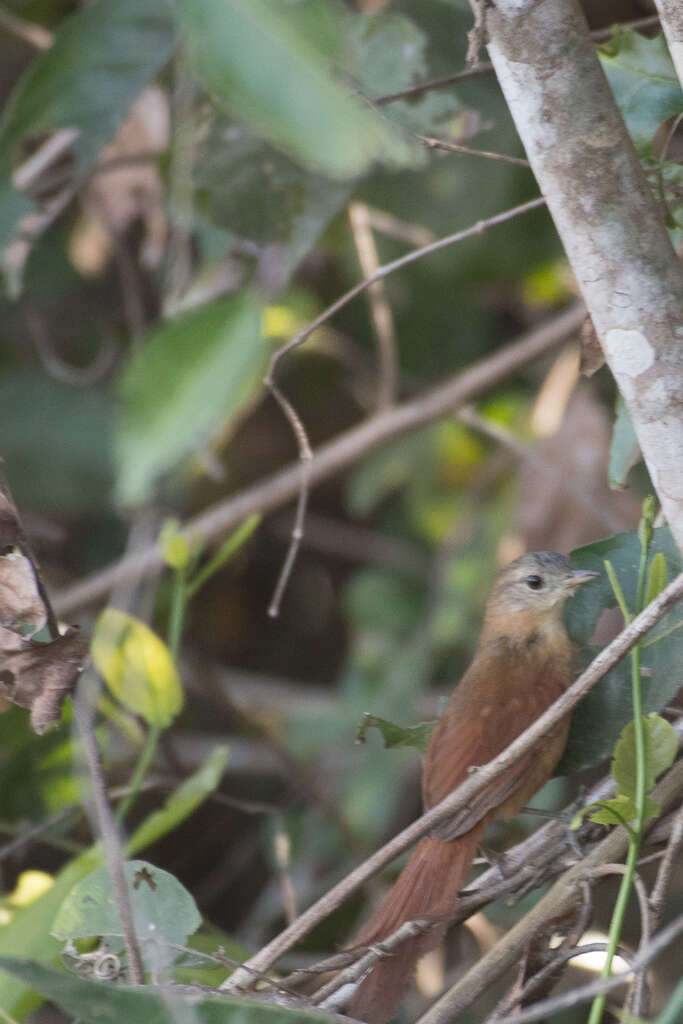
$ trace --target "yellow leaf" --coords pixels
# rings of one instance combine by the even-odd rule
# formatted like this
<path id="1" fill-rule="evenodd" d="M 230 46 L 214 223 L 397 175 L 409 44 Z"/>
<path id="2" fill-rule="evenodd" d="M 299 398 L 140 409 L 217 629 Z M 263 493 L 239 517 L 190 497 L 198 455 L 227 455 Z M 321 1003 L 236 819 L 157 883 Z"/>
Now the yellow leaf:
<path id="1" fill-rule="evenodd" d="M 300 318 L 288 307 L 281 305 L 270 305 L 263 310 L 262 319 L 262 335 L 267 338 L 287 338 L 295 333 L 300 322 Z"/>
<path id="2" fill-rule="evenodd" d="M 26 870 L 19 875 L 15 888 L 7 901 L 14 906 L 27 906 L 52 887 L 54 883 L 52 876 L 40 870 Z"/>
<path id="3" fill-rule="evenodd" d="M 182 707 L 183 695 L 180 680 L 167 647 L 155 633 L 144 623 L 122 611 L 110 608 L 105 610 L 97 620 L 91 648 L 94 664 L 112 692 L 127 708 L 143 717 L 150 726 L 166 727 Z"/>

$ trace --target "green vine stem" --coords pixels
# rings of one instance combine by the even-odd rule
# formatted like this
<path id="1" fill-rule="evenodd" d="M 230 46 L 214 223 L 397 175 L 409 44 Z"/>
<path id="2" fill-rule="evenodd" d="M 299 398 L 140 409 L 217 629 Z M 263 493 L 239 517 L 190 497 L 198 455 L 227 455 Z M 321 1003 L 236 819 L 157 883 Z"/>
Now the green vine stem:
<path id="1" fill-rule="evenodd" d="M 613 911 L 605 960 L 600 977 L 610 977 L 613 961 L 619 942 L 639 854 L 645 823 L 646 788 L 645 740 L 643 719 L 641 677 L 641 643 L 635 645 L 631 653 L 631 676 L 634 723 L 634 740 L 636 760 L 635 805 L 636 812 L 633 827 L 629 831 L 629 846 L 625 869 Z M 643 503 L 643 515 L 638 530 L 641 548 L 636 595 L 636 615 L 643 610 L 647 564 L 654 516 L 654 501 L 650 498 Z M 605 561 L 605 568 L 616 598 L 626 623 L 631 621 L 631 616 L 611 562 Z M 601 1024 L 607 994 L 601 994 L 593 1002 L 587 1024 Z"/>
<path id="2" fill-rule="evenodd" d="M 251 515 L 227 539 L 212 559 L 196 573 L 192 575 L 190 551 L 187 545 L 184 556 L 174 563 L 172 588 L 168 630 L 168 648 L 173 661 L 177 666 L 188 603 L 203 585 L 239 551 L 260 523 L 260 515 Z M 117 809 L 116 823 L 121 825 L 137 796 L 155 756 L 163 728 L 153 724 L 148 730 L 130 782 L 129 791 Z"/>

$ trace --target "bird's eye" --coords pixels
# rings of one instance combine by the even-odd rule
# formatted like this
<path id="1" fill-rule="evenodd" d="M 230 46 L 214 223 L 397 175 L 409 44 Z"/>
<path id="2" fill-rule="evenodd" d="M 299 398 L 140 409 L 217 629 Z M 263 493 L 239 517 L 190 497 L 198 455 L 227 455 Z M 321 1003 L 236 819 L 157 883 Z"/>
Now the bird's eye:
<path id="1" fill-rule="evenodd" d="M 526 577 L 524 581 L 528 586 L 531 590 L 540 590 L 543 585 L 543 581 L 541 577 L 537 575 L 531 575 Z"/>

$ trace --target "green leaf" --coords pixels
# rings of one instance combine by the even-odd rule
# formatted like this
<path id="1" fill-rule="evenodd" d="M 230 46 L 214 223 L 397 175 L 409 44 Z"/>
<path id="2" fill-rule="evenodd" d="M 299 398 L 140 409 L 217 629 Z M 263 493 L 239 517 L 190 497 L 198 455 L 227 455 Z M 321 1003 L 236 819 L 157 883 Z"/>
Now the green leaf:
<path id="1" fill-rule="evenodd" d="M 260 316 L 258 305 L 250 295 L 242 293 L 207 305 L 163 325 L 153 332 L 124 369 L 119 382 L 120 407 L 115 430 L 115 448 L 118 466 L 117 492 L 123 503 L 137 503 L 149 496 L 157 479 L 230 422 L 234 424 L 256 392 L 265 367 L 268 351 L 266 345 L 259 340 Z"/>
<path id="2" fill-rule="evenodd" d="M 27 960 L 6 956 L 0 958 L 0 970 L 7 971 L 54 1003 L 70 1016 L 77 1018 L 84 1024 L 168 1024 L 261 1024 L 330 1024 L 330 1015 L 313 1009 L 292 1008 L 259 1002 L 255 999 L 224 995 L 216 996 L 195 989 L 189 994 L 159 986 L 133 986 L 94 981 Z"/>
<path id="3" fill-rule="evenodd" d="M 98 390 L 79 390 L 55 380 L 45 373 L 25 370 L 12 371 L 4 367 L 0 383 L 0 436 L 2 440 L 2 455 L 17 503 L 47 515 L 73 517 L 91 514 L 108 506 L 113 479 L 113 467 L 111 457 L 111 405 L 107 397 Z"/>
<path id="4" fill-rule="evenodd" d="M 590 806 L 597 808 L 590 815 L 590 820 L 598 824 L 613 825 L 620 825 L 631 822 L 635 819 L 636 813 L 635 805 L 631 798 L 621 794 L 613 798 Z"/>
<path id="5" fill-rule="evenodd" d="M 605 73 L 632 138 L 641 155 L 650 155 L 652 146 L 652 140 L 663 123 L 683 110 L 683 94 L 663 35 L 650 39 L 630 30 L 616 33 L 609 42 L 598 50 Z"/>
<path id="6" fill-rule="evenodd" d="M 153 78 L 171 54 L 175 41 L 175 30 L 171 9 L 165 0 L 100 0 L 84 6 L 64 21 L 58 29 L 52 46 L 34 60 L 12 91 L 0 124 L 0 245 L 6 245 L 19 218 L 32 207 L 32 203 L 13 188 L 11 179 L 13 162 L 19 155 L 19 144 L 31 134 L 75 128 L 77 135 L 72 147 L 78 163 L 77 174 L 81 179 L 93 164 L 102 146 L 110 140 L 139 93 Z"/>
<path id="7" fill-rule="evenodd" d="M 417 749 L 424 754 L 427 749 L 432 732 L 436 724 L 436 720 L 421 722 L 414 726 L 408 727 L 402 727 L 387 720 L 369 713 L 365 713 L 357 731 L 356 742 L 365 742 L 367 730 L 372 727 L 376 728 L 381 732 L 386 748 L 410 746 Z"/>
<path id="8" fill-rule="evenodd" d="M 88 874 L 101 863 L 101 855 L 98 849 L 92 849 L 71 861 L 55 876 L 54 885 L 34 902 L 16 912 L 9 924 L 0 927 L 0 956 L 14 953 L 19 950 L 28 957 L 44 961 L 57 961 L 60 951 L 60 945 L 50 932 L 55 915 L 66 896 L 78 880 Z M 41 1000 L 36 994 L 31 983 L 21 982 L 18 978 L 0 974 L 0 1007 L 16 1020 L 23 1019 Z"/>
<path id="9" fill-rule="evenodd" d="M 217 111 L 203 115 L 209 126 L 198 142 L 193 179 L 196 206 L 210 223 L 229 230 L 241 237 L 263 246 L 277 244 L 282 285 L 306 253 L 311 249 L 326 226 L 348 200 L 352 186 L 334 181 L 301 167 L 265 140 L 251 133 L 248 127 Z"/>
<path id="10" fill-rule="evenodd" d="M 652 602 L 667 585 L 668 580 L 666 560 L 661 552 L 657 552 L 652 559 L 649 567 L 648 574 L 646 592 L 646 605 Z"/>
<path id="11" fill-rule="evenodd" d="M 148 724 L 163 728 L 168 726 L 183 705 L 183 693 L 179 678 L 168 649 L 161 639 L 143 622 L 118 609 L 108 608 L 98 618 L 94 631 L 91 650 L 94 664 L 115 696 L 130 710 L 142 716 Z"/>
<path id="12" fill-rule="evenodd" d="M 355 79 L 361 92 L 371 100 L 383 95 L 401 91 L 419 81 L 430 77 L 427 55 L 429 41 L 423 31 L 405 15 L 393 12 L 380 12 L 375 14 L 359 15 L 349 19 L 342 62 L 344 71 Z M 396 101 L 383 108 L 384 114 L 411 131 L 420 134 L 430 133 L 440 130 L 447 134 L 456 116 L 463 111 L 462 102 L 454 91 L 442 91 L 407 101 Z"/>
<path id="13" fill-rule="evenodd" d="M 141 943 L 144 957 L 146 938 L 170 943 L 184 944 L 188 936 L 197 930 L 201 922 L 201 917 L 192 896 L 173 875 L 145 861 L 133 860 L 123 865 L 130 894 L 136 934 Z M 123 931 L 108 868 L 102 866 L 78 882 L 73 888 L 58 911 L 51 929 L 53 936 L 64 941 L 102 936 L 116 950 L 123 948 Z"/>
<path id="14" fill-rule="evenodd" d="M 626 405 L 620 393 L 617 398 L 616 415 L 611 444 L 608 477 L 609 486 L 614 489 L 623 488 L 627 476 L 634 463 L 634 458 L 638 450 L 638 443 Z"/>
<path id="15" fill-rule="evenodd" d="M 349 178 L 364 172 L 376 160 L 397 164 L 414 164 L 421 158 L 418 149 L 406 140 L 386 119 L 368 109 L 335 82 L 314 48 L 299 34 L 281 5 L 273 6 L 261 0 L 182 0 L 180 11 L 198 73 L 221 106 L 309 168 L 337 178 Z"/>
<path id="16" fill-rule="evenodd" d="M 136 830 L 129 841 L 128 850 L 134 852 L 151 844 L 171 831 L 191 814 L 219 785 L 227 763 L 229 752 L 228 746 L 217 746 L 201 766 L 170 795 L 162 808 L 149 815 Z"/>
<path id="17" fill-rule="evenodd" d="M 658 776 L 672 765 L 677 751 L 677 739 L 675 731 L 669 722 L 653 713 L 643 717 L 645 749 L 645 786 L 647 793 L 652 789 Z M 635 722 L 630 722 L 624 729 L 616 746 L 612 766 L 612 774 L 617 784 L 619 793 L 631 798 L 635 798 L 636 784 Z"/>
<path id="18" fill-rule="evenodd" d="M 636 531 L 607 538 L 574 551 L 570 557 L 575 567 L 596 571 L 601 575 L 581 590 L 567 604 L 565 619 L 570 636 L 581 648 L 576 671 L 586 666 L 599 650 L 589 644 L 599 618 L 605 609 L 615 607 L 616 601 L 604 569 L 603 560 L 610 559 L 622 587 L 628 607 L 635 608 L 640 546 Z M 559 774 L 570 774 L 601 763 L 611 756 L 620 733 L 633 716 L 628 660 L 622 660 L 580 703 L 573 712 L 567 748 L 558 769 Z M 680 685 L 680 665 L 683 660 L 683 631 L 674 629 L 680 618 L 680 610 L 673 609 L 646 637 L 642 651 L 644 713 L 660 711 L 674 697 Z M 670 579 L 683 569 L 680 555 L 667 527 L 654 529 L 651 552 L 654 557 L 660 551 L 666 563 Z"/>

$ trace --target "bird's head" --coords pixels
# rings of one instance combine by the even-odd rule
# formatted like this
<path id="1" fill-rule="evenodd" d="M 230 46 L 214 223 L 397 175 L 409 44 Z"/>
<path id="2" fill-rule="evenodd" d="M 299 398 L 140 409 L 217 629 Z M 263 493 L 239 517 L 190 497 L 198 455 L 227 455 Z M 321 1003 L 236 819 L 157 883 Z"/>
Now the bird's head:
<path id="1" fill-rule="evenodd" d="M 599 575 L 591 571 L 574 569 L 567 557 L 555 552 L 541 551 L 526 554 L 514 560 L 501 570 L 487 603 L 487 618 L 524 613 L 540 618 L 546 615 L 559 618 L 564 602 L 575 592 L 577 587 Z"/>

